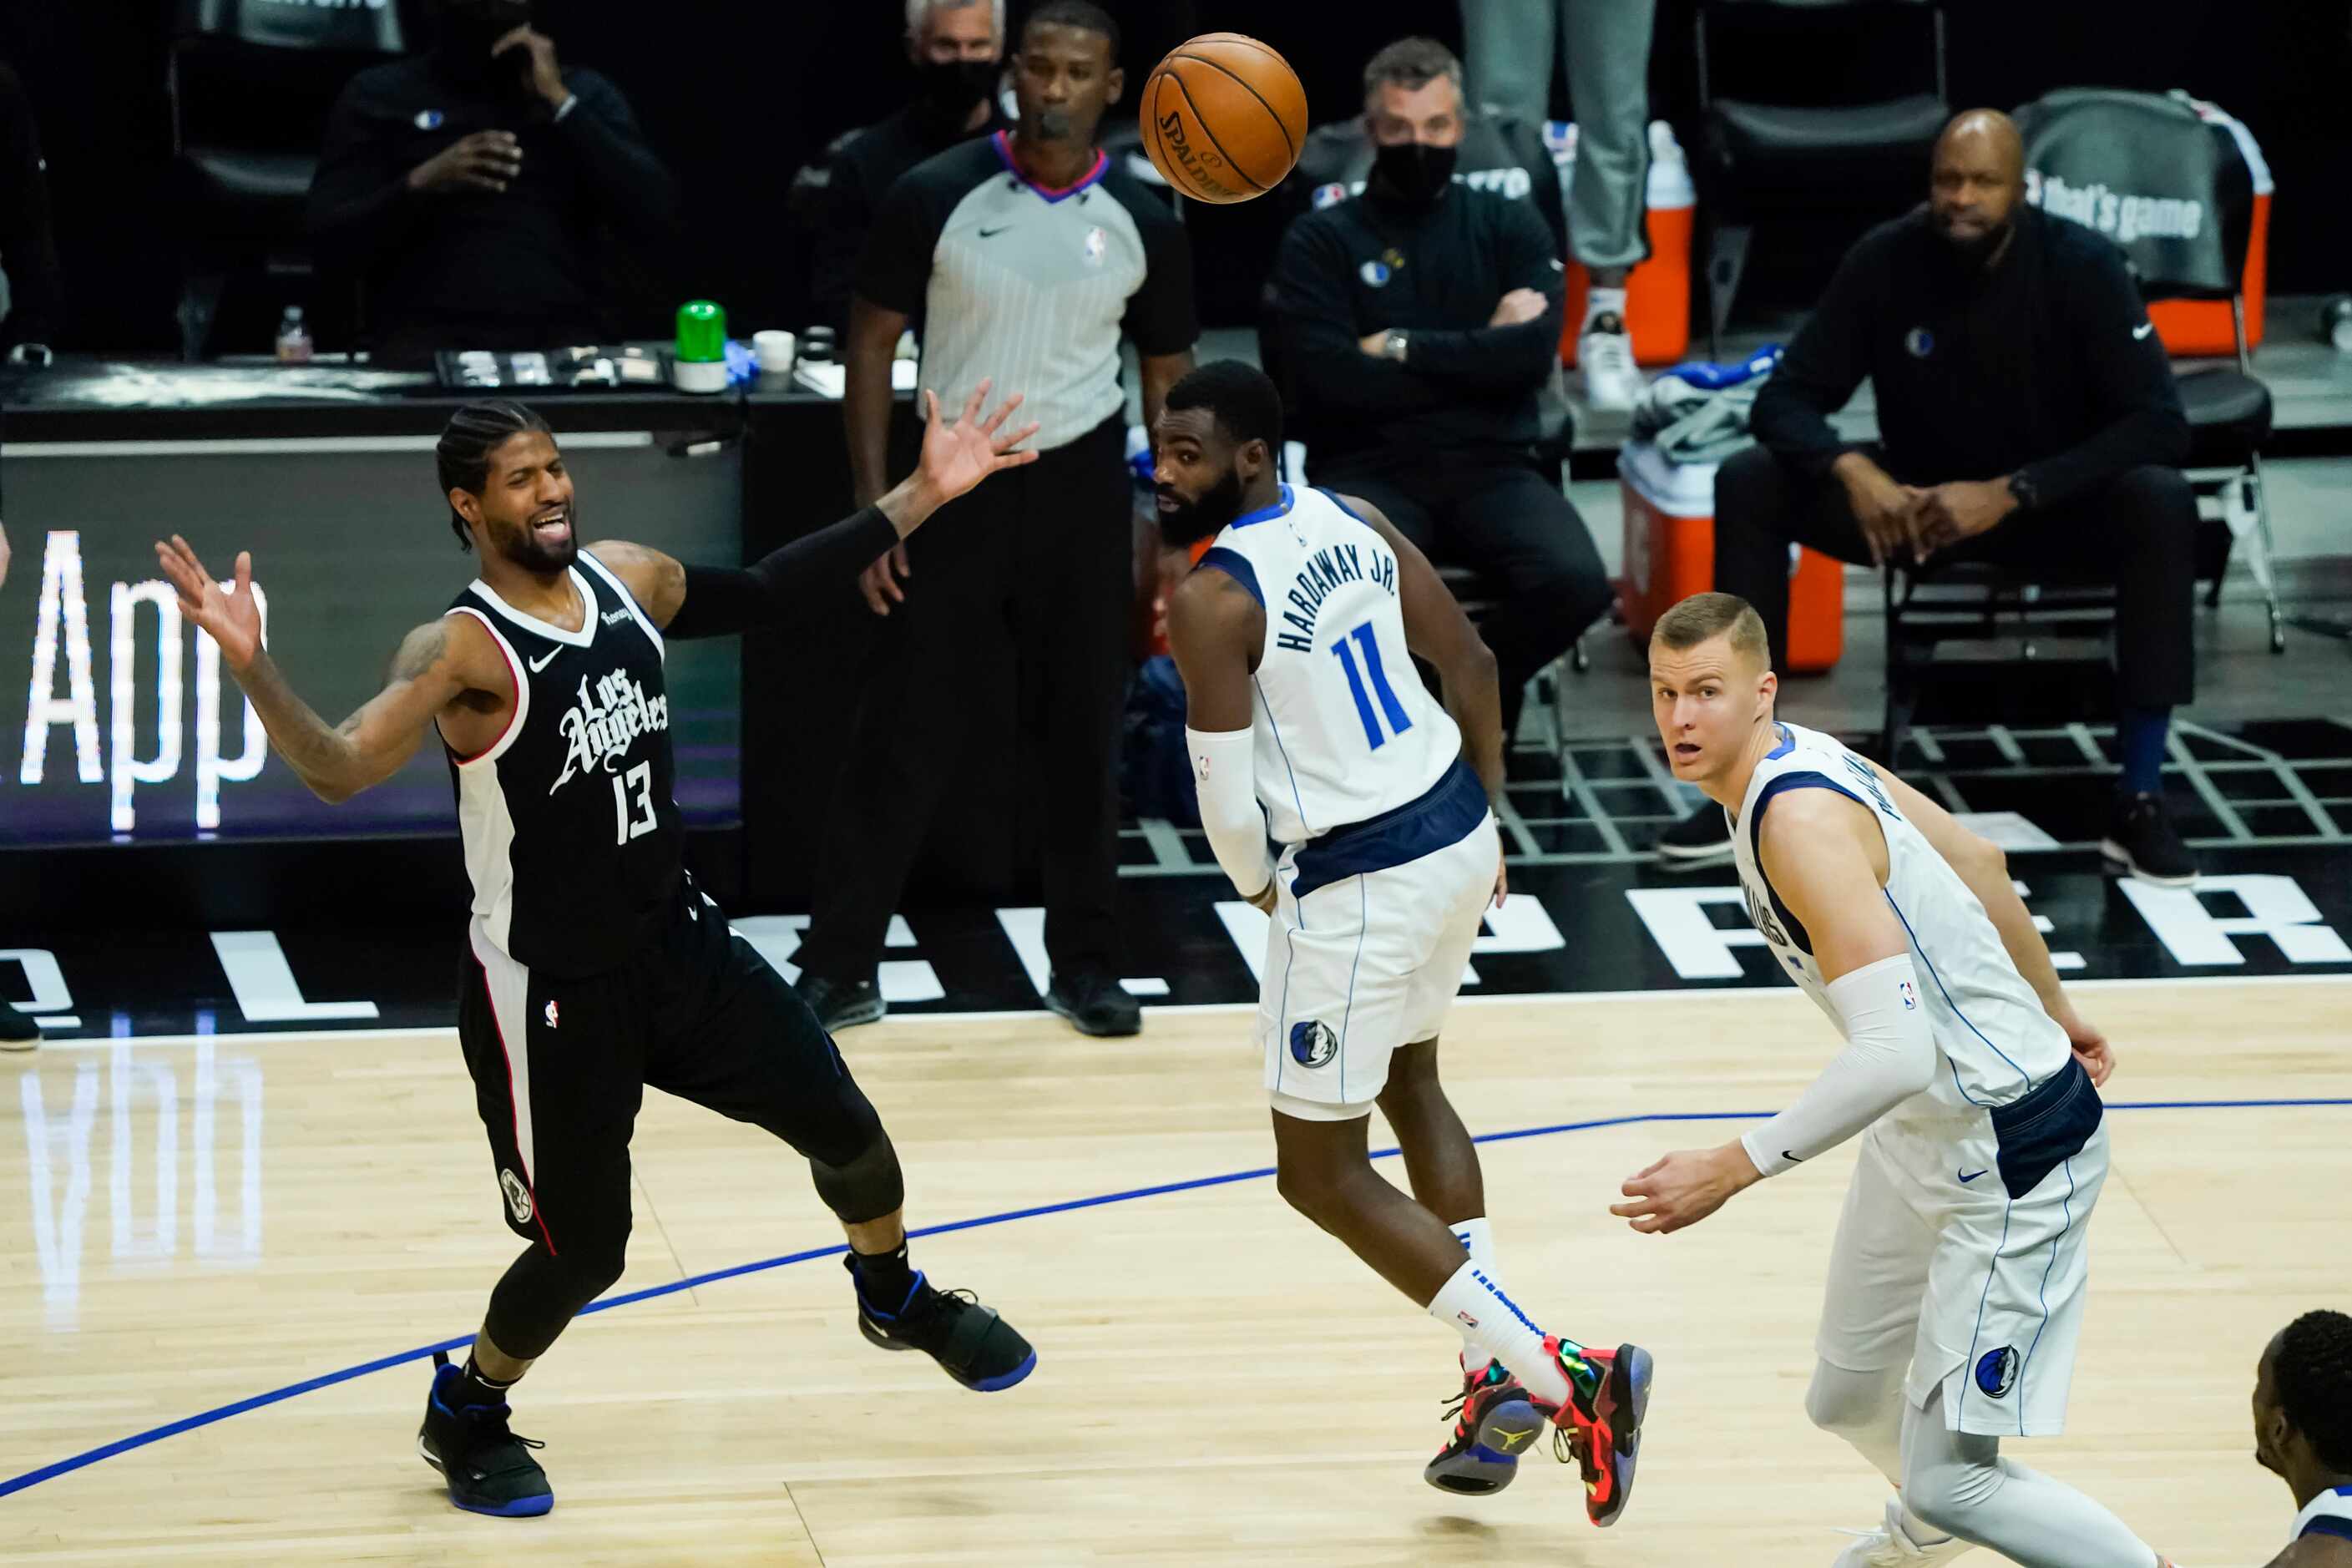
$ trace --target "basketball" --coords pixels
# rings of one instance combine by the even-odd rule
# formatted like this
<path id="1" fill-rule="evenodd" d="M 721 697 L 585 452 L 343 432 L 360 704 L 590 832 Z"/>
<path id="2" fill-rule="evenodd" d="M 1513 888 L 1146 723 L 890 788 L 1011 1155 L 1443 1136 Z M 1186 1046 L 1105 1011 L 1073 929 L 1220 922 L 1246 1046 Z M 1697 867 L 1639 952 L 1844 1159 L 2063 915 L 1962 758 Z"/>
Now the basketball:
<path id="1" fill-rule="evenodd" d="M 1142 89 L 1139 115 L 1143 142 L 1155 167 L 1174 189 L 1191 199 L 1221 205 L 1247 201 L 1272 190 L 1286 176 L 1300 154 L 1308 126 L 1305 90 L 1287 62 L 1268 46 L 1237 33 L 1221 32 L 1202 35 L 1176 47 L 1152 69 Z"/>

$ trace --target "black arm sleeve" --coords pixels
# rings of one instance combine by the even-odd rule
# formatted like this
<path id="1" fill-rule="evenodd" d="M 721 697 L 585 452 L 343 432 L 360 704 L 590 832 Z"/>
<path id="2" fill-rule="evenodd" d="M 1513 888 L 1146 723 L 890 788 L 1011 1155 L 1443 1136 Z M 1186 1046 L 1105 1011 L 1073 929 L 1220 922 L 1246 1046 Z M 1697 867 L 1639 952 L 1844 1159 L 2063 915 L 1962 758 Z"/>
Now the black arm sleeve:
<path id="1" fill-rule="evenodd" d="M 579 102 L 554 128 L 580 157 L 593 188 L 628 237 L 645 245 L 666 242 L 677 232 L 682 212 L 677 184 L 667 167 L 648 146 L 625 100 L 617 88 L 596 72 L 585 69 L 566 73 L 566 83 Z"/>
<path id="2" fill-rule="evenodd" d="M 845 588 L 854 575 L 899 541 L 897 529 L 877 507 L 868 507 L 822 530 L 782 545 L 748 568 L 722 568 L 685 565 L 685 596 L 664 630 L 665 637 L 687 639 L 732 635 L 772 624 L 786 615 L 810 607 L 832 591 Z"/>
<path id="3" fill-rule="evenodd" d="M 2080 355 L 2105 423 L 2084 441 L 2022 469 L 2042 506 L 2081 496 L 2139 465 L 2179 465 L 2188 454 L 2189 433 L 2171 364 L 2119 253 L 2104 247 L 2068 277 L 2063 318 L 2074 340 L 2066 351 Z"/>
<path id="4" fill-rule="evenodd" d="M 1547 296 L 1545 313 L 1528 322 L 1457 331 L 1408 331 L 1408 366 L 1443 384 L 1467 390 L 1507 392 L 1530 390 L 1544 384 L 1555 363 L 1562 331 L 1565 274 L 1545 223 L 1528 202 L 1489 195 L 1486 202 L 1495 218 L 1483 245 L 1487 256 L 1465 260 L 1488 262 L 1495 300 L 1516 289 L 1530 288 Z"/>
<path id="5" fill-rule="evenodd" d="M 408 169 L 396 166 L 392 148 L 378 130 L 379 117 L 370 111 L 364 81 L 355 80 L 339 96 L 331 111 L 309 197 L 308 224 L 314 241 L 329 258 L 354 267 L 364 266 L 373 253 L 396 242 L 413 225 L 420 198 L 406 189 Z"/>
<path id="6" fill-rule="evenodd" d="M 13 302 L 3 342 L 54 344 L 62 299 L 62 271 L 55 246 L 43 158 L 30 104 L 14 70 L 0 65 L 0 263 L 6 267 Z"/>
<path id="7" fill-rule="evenodd" d="M 913 317 L 923 312 L 940 235 L 948 213 L 922 163 L 893 182 L 878 206 L 856 271 L 855 294 L 883 309 Z"/>
<path id="8" fill-rule="evenodd" d="M 1889 247 L 1872 236 L 1847 253 L 1815 309 L 1789 344 L 1780 365 L 1758 395 L 1751 413 L 1751 429 L 1758 442 L 1802 472 L 1821 476 L 1852 446 L 1831 425 L 1829 416 L 1845 405 L 1869 370 L 1869 347 L 1875 304 L 1882 295 Z"/>
<path id="9" fill-rule="evenodd" d="M 1273 277 L 1276 313 L 1283 322 L 1301 404 L 1319 415 L 1387 416 L 1422 412 L 1444 405 L 1447 400 L 1442 390 L 1404 365 L 1362 353 L 1359 342 L 1368 329 L 1356 323 L 1348 279 L 1353 269 L 1338 237 L 1311 214 L 1293 225 L 1283 243 Z"/>
<path id="10" fill-rule="evenodd" d="M 1145 358 L 1181 354 L 1193 347 L 1198 338 L 1192 259 L 1188 237 L 1183 227 L 1156 196 L 1139 192 L 1130 196 L 1124 182 L 1118 195 L 1135 220 L 1146 252 L 1146 276 L 1136 292 L 1129 299 L 1123 320 L 1123 331 Z"/>

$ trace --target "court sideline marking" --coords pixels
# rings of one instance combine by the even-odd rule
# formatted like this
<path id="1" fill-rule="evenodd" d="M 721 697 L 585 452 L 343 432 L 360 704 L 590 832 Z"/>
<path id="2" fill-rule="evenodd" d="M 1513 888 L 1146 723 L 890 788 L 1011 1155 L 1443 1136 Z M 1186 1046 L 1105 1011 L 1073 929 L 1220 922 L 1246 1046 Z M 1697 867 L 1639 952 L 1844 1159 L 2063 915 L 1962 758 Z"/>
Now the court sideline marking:
<path id="1" fill-rule="evenodd" d="M 154 1443 L 314 1391 L 471 1344 L 474 1335 L 468 1334 L 394 1353 L 277 1388 L 148 1429 L 0 1481 L 1 1498 Z M 1265 1166 L 1008 1210 L 908 1230 L 909 1240 L 1271 1177 L 1276 1168 Z M 686 1291 L 706 1284 L 845 1254 L 846 1243 L 837 1243 L 707 1272 L 595 1301 L 582 1310 L 583 1316 Z M 1474 1143 L 1486 1144 L 1639 1124 L 1764 1120 L 1773 1113 L 1739 1111 L 1644 1112 L 1475 1135 Z M 2197 1110 L 2352 1107 L 2352 1097 L 2129 1101 L 2107 1104 L 2106 1110 Z M 1393 1158 L 1400 1151 L 1391 1147 L 1371 1151 L 1373 1159 Z"/>

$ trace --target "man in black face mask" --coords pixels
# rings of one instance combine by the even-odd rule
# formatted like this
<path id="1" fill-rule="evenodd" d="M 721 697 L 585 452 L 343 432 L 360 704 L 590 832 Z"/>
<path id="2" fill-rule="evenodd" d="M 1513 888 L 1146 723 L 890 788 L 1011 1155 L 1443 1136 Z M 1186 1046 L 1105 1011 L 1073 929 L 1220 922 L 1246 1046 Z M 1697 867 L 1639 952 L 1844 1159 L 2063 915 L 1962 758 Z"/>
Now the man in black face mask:
<path id="1" fill-rule="evenodd" d="M 1285 331 L 1297 425 L 1314 483 L 1363 496 L 1432 559 L 1470 565 L 1498 580 L 1503 593 L 1479 628 L 1499 664 L 1506 737 L 1513 731 L 1527 680 L 1563 653 L 1612 598 L 1589 531 L 1562 492 L 1558 458 L 1539 459 L 1533 449 L 1545 434 L 1538 398 L 1559 370 L 1564 275 L 1555 239 L 1532 204 L 1454 180 L 1464 121 L 1460 63 L 1435 40 L 1411 37 L 1381 50 L 1365 68 L 1366 127 L 1378 149 L 1364 194 L 1302 216 L 1286 235 L 1273 276 L 1274 310 Z"/>
<path id="2" fill-rule="evenodd" d="M 437 0 L 434 47 L 427 53 L 366 70 L 353 78 L 331 112 L 310 196 L 310 226 L 323 259 L 363 277 L 378 363 L 422 365 L 439 349 L 530 350 L 609 340 L 624 324 L 608 289 L 600 229 L 610 226 L 642 258 L 665 254 L 678 224 L 677 186 L 646 143 L 618 89 L 596 72 L 560 65 L 555 42 L 533 26 L 525 0 Z"/>
<path id="3" fill-rule="evenodd" d="M 811 269 L 812 319 L 845 332 L 856 265 L 883 198 L 901 174 L 959 142 L 1009 127 L 999 102 L 1004 34 L 1004 0 L 907 0 L 907 46 L 916 76 L 916 95 L 906 106 L 878 122 L 848 132 L 833 143 L 823 168 L 806 173 L 795 201 L 807 202 L 814 227 Z"/>
<path id="4" fill-rule="evenodd" d="M 1775 668 L 1785 668 L 1789 546 L 1797 542 L 1853 564 L 1972 560 L 2115 582 L 2118 778 L 2102 850 L 2117 868 L 2161 886 L 2192 883 L 2197 868 L 2162 805 L 2160 775 L 2171 709 L 2192 696 L 2195 501 L 2179 465 L 2189 436 L 2168 360 L 2116 246 L 2096 232 L 2026 204 L 2021 139 L 2006 114 L 1979 109 L 1956 116 L 1936 143 L 1928 203 L 1866 235 L 1848 255 L 1752 409 L 1757 447 L 1724 463 L 1716 480 L 1715 587 L 1748 599 L 1766 621 Z M 1661 857 L 1690 865 L 1731 857 L 1721 813 L 1706 807 L 1665 834 Z M 1880 438 L 1874 446 L 1846 441 L 1829 422 L 1866 376 L 1874 386 Z"/>

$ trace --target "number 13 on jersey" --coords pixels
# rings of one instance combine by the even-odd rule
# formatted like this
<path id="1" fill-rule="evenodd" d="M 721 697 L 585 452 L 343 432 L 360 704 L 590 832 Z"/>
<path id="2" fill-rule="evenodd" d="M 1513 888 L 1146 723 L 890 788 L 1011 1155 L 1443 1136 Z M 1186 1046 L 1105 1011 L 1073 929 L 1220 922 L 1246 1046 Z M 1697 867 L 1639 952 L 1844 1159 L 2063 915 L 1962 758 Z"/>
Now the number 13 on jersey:
<path id="1" fill-rule="evenodd" d="M 1328 650 L 1338 659 L 1344 672 L 1370 748 L 1377 751 L 1391 735 L 1400 734 L 1412 728 L 1412 721 L 1392 689 L 1383 668 L 1372 623 L 1368 619 L 1330 645 Z M 1360 671 L 1356 650 L 1349 647 L 1351 641 L 1361 650 L 1361 668 Z M 1374 710 L 1373 697 L 1377 697 L 1380 712 Z M 1386 719 L 1387 730 L 1381 728 L 1381 718 Z"/>
<path id="2" fill-rule="evenodd" d="M 625 774 L 616 773 L 612 776 L 616 815 L 616 844 L 625 844 L 653 830 L 656 825 L 656 810 L 651 795 L 651 763 L 641 763 L 627 770 Z M 630 813 L 632 795 L 638 815 L 633 821 Z"/>

